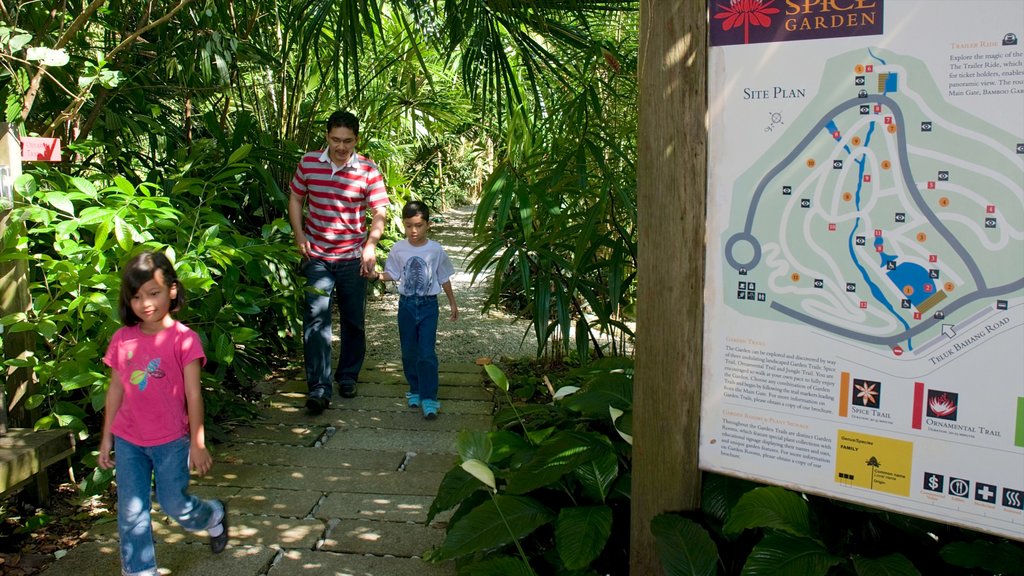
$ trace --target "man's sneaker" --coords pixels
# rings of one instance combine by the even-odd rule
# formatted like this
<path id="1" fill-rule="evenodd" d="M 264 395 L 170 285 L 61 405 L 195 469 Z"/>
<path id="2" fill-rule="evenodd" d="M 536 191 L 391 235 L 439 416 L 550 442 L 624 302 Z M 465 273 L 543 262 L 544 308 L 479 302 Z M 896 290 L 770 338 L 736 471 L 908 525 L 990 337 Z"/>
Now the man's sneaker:
<path id="1" fill-rule="evenodd" d="M 219 500 L 217 501 L 221 504 L 223 516 L 219 524 L 223 531 L 217 536 L 210 536 L 209 544 L 213 554 L 218 554 L 224 551 L 227 545 L 229 537 L 229 531 L 228 512 L 226 502 Z"/>
<path id="2" fill-rule="evenodd" d="M 317 396 L 309 396 L 305 404 L 307 414 L 314 416 L 322 414 L 326 408 L 330 407 L 330 401 L 324 398 Z"/>
<path id="3" fill-rule="evenodd" d="M 424 417 L 429 420 L 437 419 L 437 414 L 440 407 L 439 401 L 430 399 L 422 399 L 422 409 Z"/>
<path id="4" fill-rule="evenodd" d="M 407 400 L 409 408 L 415 408 L 419 407 L 420 403 L 420 396 L 416 393 L 407 392 L 406 395 Z"/>
<path id="5" fill-rule="evenodd" d="M 356 397 L 357 393 L 356 388 L 356 383 L 352 381 L 347 381 L 339 383 L 339 392 L 342 397 L 347 398 L 352 398 Z"/>

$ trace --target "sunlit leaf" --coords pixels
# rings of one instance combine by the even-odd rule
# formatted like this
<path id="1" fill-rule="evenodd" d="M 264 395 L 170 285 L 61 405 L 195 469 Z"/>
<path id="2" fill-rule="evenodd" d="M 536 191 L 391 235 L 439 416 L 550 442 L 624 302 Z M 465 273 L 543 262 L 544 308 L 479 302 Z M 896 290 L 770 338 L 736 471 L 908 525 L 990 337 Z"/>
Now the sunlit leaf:
<path id="1" fill-rule="evenodd" d="M 473 459 L 464 461 L 461 465 L 462 469 L 470 474 L 481 482 L 490 487 L 492 491 L 496 491 L 497 489 L 494 473 L 487 464 L 479 460 Z"/>

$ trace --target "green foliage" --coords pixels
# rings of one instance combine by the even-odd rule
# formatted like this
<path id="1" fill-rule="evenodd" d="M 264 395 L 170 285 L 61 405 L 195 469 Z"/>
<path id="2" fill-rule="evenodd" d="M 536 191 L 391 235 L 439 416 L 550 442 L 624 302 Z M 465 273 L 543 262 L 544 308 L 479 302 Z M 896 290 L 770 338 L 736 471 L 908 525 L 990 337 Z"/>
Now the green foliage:
<path id="1" fill-rule="evenodd" d="M 209 438 L 224 438 L 223 424 L 252 418 L 256 409 L 238 394 L 248 394 L 252 383 L 270 370 L 271 360 L 285 349 L 298 325 L 294 269 L 297 259 L 290 247 L 290 228 L 280 219 L 263 224 L 251 218 L 251 166 L 248 146 L 225 151 L 208 141 L 197 145 L 165 169 L 168 184 L 161 186 L 130 175 L 70 175 L 42 167 L 23 176 L 18 183 L 23 203 L 14 209 L 0 259 L 28 263 L 33 310 L 0 318 L 7 331 L 32 333 L 39 346 L 26 360 L 7 359 L 5 365 L 31 367 L 38 381 L 39 391 L 27 399 L 25 407 L 38 412 L 35 428 L 70 427 L 84 441 L 98 431 L 109 371 L 100 362 L 107 344 L 120 323 L 117 312 L 121 264 L 142 249 L 167 251 L 185 288 L 186 306 L 175 316 L 199 333 L 208 359 L 202 375 Z M 87 488 L 110 479 L 100 472 L 87 476 Z"/>
<path id="2" fill-rule="evenodd" d="M 636 179 L 634 158 L 635 128 L 627 120 L 635 111 L 622 107 L 615 90 L 633 93 L 635 83 L 614 77 L 582 86 L 579 92 L 550 95 L 559 114 L 533 122 L 520 113 L 508 127 L 507 145 L 484 186 L 474 225 L 481 239 L 469 267 L 474 273 L 494 272 L 488 305 L 503 305 L 532 319 L 540 356 L 546 351 L 565 356 L 572 351 L 584 363 L 592 354 L 620 354 L 633 335 L 627 316 L 635 297 L 636 253 Z M 580 75 L 589 77 L 594 71 L 580 71 Z M 607 344 L 600 334 L 612 334 Z"/>
<path id="3" fill-rule="evenodd" d="M 679 576 L 715 576 L 718 553 L 714 542 L 702 526 L 691 520 L 676 515 L 662 514 L 652 519 L 651 530 L 656 539 L 656 549 L 667 574 Z"/>
<path id="4" fill-rule="evenodd" d="M 703 485 L 702 511 L 693 515 L 664 514 L 653 519 L 651 527 L 666 575 L 679 576 L 701 575 L 742 576 L 913 576 L 937 574 L 948 576 L 1024 573 L 1024 546 L 994 537 L 983 537 L 970 531 L 914 519 L 905 516 L 795 493 L 778 487 L 760 487 L 748 481 L 707 474 Z"/>
<path id="5" fill-rule="evenodd" d="M 584 383 L 574 395 L 548 404 L 520 408 L 513 405 L 494 418 L 498 429 L 489 433 L 461 433 L 458 442 L 460 465 L 447 472 L 427 518 L 455 507 L 443 545 L 427 554 L 431 560 L 459 559 L 461 574 L 581 574 L 591 570 L 622 574 L 627 555 L 622 543 L 628 542 L 628 496 L 630 447 L 617 433 L 607 406 L 588 415 L 568 402 L 571 397 L 581 406 L 592 407 L 610 397 L 602 392 L 609 384 L 605 379 L 618 380 L 624 359 L 600 361 L 571 374 L 567 379 Z M 508 395 L 512 385 L 505 373 L 492 364 L 484 368 L 496 385 Z M 631 410 L 631 386 L 621 387 L 615 401 L 623 410 Z"/>

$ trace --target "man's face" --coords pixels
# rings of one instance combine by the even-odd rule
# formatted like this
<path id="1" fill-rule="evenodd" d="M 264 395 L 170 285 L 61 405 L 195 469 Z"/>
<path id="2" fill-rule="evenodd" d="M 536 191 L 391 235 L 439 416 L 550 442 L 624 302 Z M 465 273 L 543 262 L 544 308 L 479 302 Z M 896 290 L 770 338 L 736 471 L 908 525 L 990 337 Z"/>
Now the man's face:
<path id="1" fill-rule="evenodd" d="M 340 166 L 344 164 L 348 161 L 358 142 L 358 137 L 351 129 L 344 127 L 336 127 L 327 132 L 327 141 L 329 152 L 329 157 L 336 165 Z"/>

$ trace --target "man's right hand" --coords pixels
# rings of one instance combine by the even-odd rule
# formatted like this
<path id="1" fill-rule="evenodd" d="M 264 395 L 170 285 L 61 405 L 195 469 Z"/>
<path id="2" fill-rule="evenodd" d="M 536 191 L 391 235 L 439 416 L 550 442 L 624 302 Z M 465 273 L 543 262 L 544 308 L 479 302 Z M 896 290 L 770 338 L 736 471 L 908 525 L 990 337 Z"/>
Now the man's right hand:
<path id="1" fill-rule="evenodd" d="M 309 257 L 310 253 L 310 244 L 308 240 L 305 236 L 303 232 L 297 231 L 295 234 L 295 240 L 296 244 L 301 256 L 305 258 Z"/>

